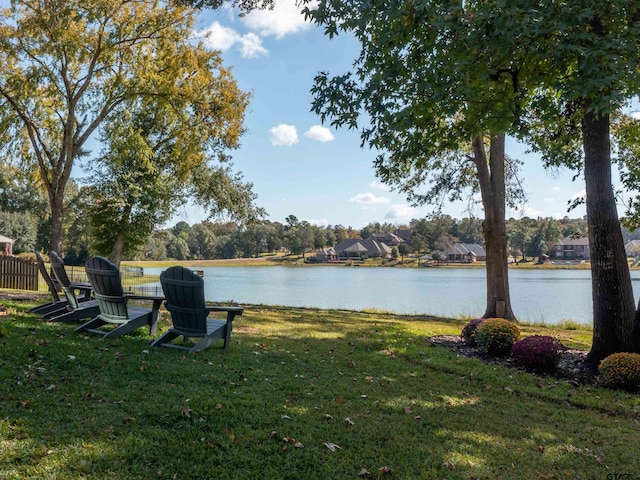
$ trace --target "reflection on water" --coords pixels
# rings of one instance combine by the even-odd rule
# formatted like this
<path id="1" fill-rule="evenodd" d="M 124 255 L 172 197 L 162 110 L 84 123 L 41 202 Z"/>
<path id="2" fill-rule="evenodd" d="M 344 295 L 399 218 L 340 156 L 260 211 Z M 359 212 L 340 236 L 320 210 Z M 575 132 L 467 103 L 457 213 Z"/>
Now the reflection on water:
<path id="1" fill-rule="evenodd" d="M 408 269 L 324 266 L 320 267 L 275 267 L 203 267 L 207 301 L 234 301 L 240 303 L 360 310 L 373 309 L 408 314 L 428 314 L 440 316 L 482 316 L 486 303 L 486 274 L 484 269 L 444 269 L 434 268 Z M 591 324 L 592 318 L 590 270 L 520 270 L 513 268 L 509 272 L 512 307 L 517 317 L 525 321 L 544 321 L 549 324 L 567 320 Z M 144 269 L 147 274 L 159 274 L 162 269 Z M 640 281 L 640 272 L 632 271 L 632 278 Z M 634 291 L 638 291 L 638 281 L 633 281 Z"/>

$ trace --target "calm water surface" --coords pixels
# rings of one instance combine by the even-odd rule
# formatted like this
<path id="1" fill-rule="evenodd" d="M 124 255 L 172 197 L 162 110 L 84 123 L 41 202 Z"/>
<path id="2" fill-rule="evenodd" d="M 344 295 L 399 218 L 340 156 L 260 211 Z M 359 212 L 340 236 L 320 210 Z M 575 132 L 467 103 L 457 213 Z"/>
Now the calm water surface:
<path id="1" fill-rule="evenodd" d="M 203 267 L 207 301 L 231 301 L 250 304 L 262 304 L 358 310 L 375 309 L 404 314 L 429 314 L 439 316 L 482 315 L 486 304 L 486 274 L 484 269 L 440 269 L 436 268 L 406 269 L 326 266 L 312 268 L 274 267 Z M 567 319 L 581 323 L 592 324 L 591 283 L 589 270 L 527 270 L 510 269 L 509 273 L 512 307 L 518 319 L 529 321 L 543 321 L 551 325 Z M 631 271 L 636 299 L 640 290 L 640 271 Z M 160 274 L 162 269 L 145 269 L 145 273 Z"/>

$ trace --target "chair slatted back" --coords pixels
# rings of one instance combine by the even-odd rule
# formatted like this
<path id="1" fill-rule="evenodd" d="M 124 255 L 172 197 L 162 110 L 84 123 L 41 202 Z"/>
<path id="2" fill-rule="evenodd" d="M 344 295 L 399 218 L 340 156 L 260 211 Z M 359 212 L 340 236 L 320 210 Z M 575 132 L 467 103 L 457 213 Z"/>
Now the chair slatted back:
<path id="1" fill-rule="evenodd" d="M 181 266 L 174 266 L 161 273 L 160 280 L 166 301 L 165 306 L 171 314 L 174 327 L 182 332 L 195 336 L 207 334 L 207 321 L 208 311 L 206 307 L 204 292 L 204 280 L 189 269 Z"/>
<path id="2" fill-rule="evenodd" d="M 48 287 L 51 294 L 54 302 L 58 303 L 60 300 L 56 286 L 46 268 L 44 260 L 40 253 L 36 251 L 35 253 L 37 261 L 37 265 L 40 273 Z"/>
<path id="3" fill-rule="evenodd" d="M 100 311 L 100 317 L 107 322 L 116 323 L 124 323 L 129 319 L 126 300 L 124 294 L 121 282 L 119 268 L 104 257 L 94 256 L 87 261 L 85 265 L 85 269 L 90 282 L 93 288 L 95 298 L 98 300 Z"/>
<path id="4" fill-rule="evenodd" d="M 74 290 L 71 286 L 71 282 L 67 274 L 63 259 L 54 251 L 50 251 L 50 258 L 51 268 L 57 281 L 66 297 L 70 310 L 77 310 L 79 307 L 79 303 Z"/>

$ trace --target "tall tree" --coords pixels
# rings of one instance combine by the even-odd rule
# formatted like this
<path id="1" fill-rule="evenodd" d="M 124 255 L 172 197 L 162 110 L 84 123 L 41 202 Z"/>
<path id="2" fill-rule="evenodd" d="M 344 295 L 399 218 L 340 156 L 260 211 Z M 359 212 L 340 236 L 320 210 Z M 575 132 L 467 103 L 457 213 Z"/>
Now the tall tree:
<path id="1" fill-rule="evenodd" d="M 134 98 L 167 95 L 156 86 L 168 84 L 157 80 L 166 76 L 175 81 L 178 73 L 166 62 L 158 69 L 155 61 L 163 58 L 166 51 L 188 42 L 193 13 L 189 8 L 152 0 L 75 0 L 61 1 L 13 0 L 9 8 L 3 9 L 0 16 L 0 65 L 0 150 L 6 155 L 36 164 L 48 195 L 51 214 L 51 248 L 61 253 L 63 237 L 64 193 L 76 160 L 88 154 L 86 142 L 96 134 L 106 118 L 125 102 Z"/>
<path id="2" fill-rule="evenodd" d="M 530 19 L 517 25 L 505 25 L 507 37 L 518 37 L 539 63 L 545 62 L 547 69 L 539 72 L 540 95 L 532 105 L 531 116 L 540 121 L 541 128 L 529 137 L 543 154 L 548 163 L 561 163 L 580 169 L 584 175 L 586 190 L 586 206 L 591 259 L 593 314 L 593 343 L 586 360 L 595 367 L 601 359 L 614 352 L 640 350 L 640 318 L 636 319 L 636 310 L 612 181 L 610 129 L 611 119 L 624 104 L 640 93 L 640 78 L 637 73 L 640 60 L 640 6 L 636 0 L 553 2 L 542 10 L 523 0 L 509 3 L 510 10 L 516 11 L 516 17 Z"/>
<path id="3" fill-rule="evenodd" d="M 88 165 L 97 174 L 92 181 L 96 188 L 96 203 L 91 211 L 92 223 L 97 234 L 94 240 L 98 253 L 106 255 L 117 265 L 124 254 L 133 254 L 156 227 L 166 222 L 177 209 L 190 200 L 212 215 L 226 214 L 242 221 L 260 216 L 263 210 L 255 207 L 251 184 L 244 183 L 240 175 L 232 172 L 227 151 L 238 146 L 243 129 L 244 112 L 248 101 L 248 95 L 240 91 L 229 71 L 222 66 L 218 55 L 204 50 L 195 44 L 167 45 L 155 61 L 155 69 L 176 72 L 173 78 L 166 74 L 154 80 L 154 90 L 163 91 L 163 95 L 136 97 L 124 101 L 108 116 L 102 137 L 104 154 Z"/>
<path id="4" fill-rule="evenodd" d="M 505 134 L 516 128 L 525 75 L 518 73 L 518 65 L 506 65 L 504 69 L 489 46 L 494 43 L 502 44 L 504 59 L 510 45 L 505 45 L 498 32 L 488 30 L 478 14 L 485 6 L 483 2 L 416 2 L 409 0 L 396 2 L 353 0 L 321 0 L 317 6 L 309 6 L 304 12 L 333 36 L 342 30 L 352 33 L 360 43 L 362 50 L 354 65 L 354 71 L 334 77 L 322 72 L 315 80 L 313 110 L 336 125 L 359 129 L 363 143 L 380 152 L 375 161 L 376 174 L 386 183 L 405 193 L 415 204 L 432 203 L 440 205 L 447 199 L 461 199 L 462 191 L 479 190 L 485 217 L 483 225 L 487 255 L 487 303 L 484 316 L 514 317 L 509 296 L 505 215 L 507 201 L 520 195 L 519 183 L 513 181 L 517 164 L 505 155 Z"/>

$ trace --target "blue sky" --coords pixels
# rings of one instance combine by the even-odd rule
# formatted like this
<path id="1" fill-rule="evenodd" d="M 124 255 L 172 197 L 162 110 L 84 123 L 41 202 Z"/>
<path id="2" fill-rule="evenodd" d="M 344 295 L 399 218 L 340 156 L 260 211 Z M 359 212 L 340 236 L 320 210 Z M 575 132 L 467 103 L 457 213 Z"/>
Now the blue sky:
<path id="1" fill-rule="evenodd" d="M 241 148 L 232 153 L 235 169 L 242 172 L 246 181 L 253 183 L 258 205 L 266 209 L 269 220 L 283 222 L 289 214 L 318 225 L 340 225 L 361 228 L 371 222 L 388 222 L 400 225 L 409 223 L 412 218 L 421 218 L 433 211 L 433 207 L 411 207 L 404 196 L 390 191 L 375 178 L 372 164 L 375 153 L 361 148 L 358 132 L 342 129 L 336 130 L 322 124 L 319 117 L 310 112 L 312 97 L 310 93 L 314 77 L 320 70 L 339 75 L 347 71 L 358 54 L 358 45 L 354 40 L 343 35 L 331 40 L 319 29 L 305 22 L 293 0 L 277 0 L 273 11 L 255 11 L 242 18 L 232 9 L 202 10 L 194 29 L 194 37 L 203 39 L 208 48 L 220 50 L 226 65 L 231 67 L 239 86 L 253 95 L 246 117 L 247 133 L 243 136 Z M 509 141 L 506 152 L 511 156 L 526 161 L 523 173 L 528 200 L 523 214 L 533 217 L 581 217 L 585 213 L 583 207 L 567 213 L 567 201 L 584 192 L 584 182 L 580 179 L 572 183 L 572 172 L 545 172 L 540 161 L 534 156 L 524 154 L 526 147 Z M 170 224 L 183 220 L 191 224 L 206 219 L 205 213 L 195 208 L 188 207 L 178 212 Z M 466 203 L 447 206 L 444 212 L 458 218 L 468 216 Z M 523 211 L 511 211 L 508 216 L 520 217 Z M 473 213 L 481 218 L 482 212 L 478 206 Z"/>

